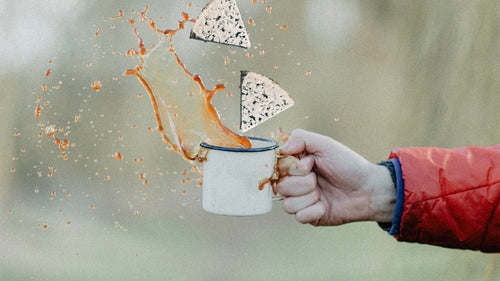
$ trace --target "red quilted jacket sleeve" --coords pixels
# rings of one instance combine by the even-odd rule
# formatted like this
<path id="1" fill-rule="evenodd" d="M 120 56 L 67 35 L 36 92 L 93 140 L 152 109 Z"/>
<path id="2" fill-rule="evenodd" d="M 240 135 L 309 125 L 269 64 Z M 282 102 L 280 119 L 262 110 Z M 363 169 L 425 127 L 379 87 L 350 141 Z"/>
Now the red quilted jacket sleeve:
<path id="1" fill-rule="evenodd" d="M 404 203 L 399 233 L 395 237 L 400 241 L 416 242 L 456 248 L 479 250 L 486 252 L 500 252 L 500 144 L 489 148 L 477 147 L 468 147 L 449 150 L 440 148 L 409 148 L 393 149 L 390 158 L 398 158 L 400 163 L 404 182 Z"/>

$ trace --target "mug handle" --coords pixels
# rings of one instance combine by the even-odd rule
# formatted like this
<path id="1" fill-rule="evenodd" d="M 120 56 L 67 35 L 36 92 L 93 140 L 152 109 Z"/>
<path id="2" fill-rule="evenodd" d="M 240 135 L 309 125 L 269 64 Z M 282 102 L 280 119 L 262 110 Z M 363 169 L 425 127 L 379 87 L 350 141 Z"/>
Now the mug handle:
<path id="1" fill-rule="evenodd" d="M 279 179 L 279 169 L 276 167 L 275 167 L 273 175 L 271 177 L 271 184 L 273 192 L 272 199 L 272 201 L 281 201 L 286 197 L 282 195 L 281 195 L 275 191 L 275 185 Z M 276 160 L 277 160 L 275 165 L 277 166 L 278 165 L 278 161 L 281 157 L 282 158 L 286 157 L 286 155 L 281 155 L 278 153 L 277 152 Z"/>
<path id="2" fill-rule="evenodd" d="M 272 201 L 282 201 L 285 197 L 286 196 L 278 195 L 280 194 L 274 195 L 273 193 Z"/>

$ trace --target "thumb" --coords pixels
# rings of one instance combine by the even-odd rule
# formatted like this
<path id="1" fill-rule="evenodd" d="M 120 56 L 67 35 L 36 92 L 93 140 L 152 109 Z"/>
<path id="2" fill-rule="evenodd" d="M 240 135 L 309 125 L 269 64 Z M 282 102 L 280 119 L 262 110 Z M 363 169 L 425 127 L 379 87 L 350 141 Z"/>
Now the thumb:
<path id="1" fill-rule="evenodd" d="M 301 129 L 297 129 L 292 132 L 288 140 L 284 145 L 280 147 L 280 154 L 285 155 L 295 155 L 303 153 L 312 154 L 316 153 L 323 148 L 324 138 L 328 138 L 327 137 Z"/>

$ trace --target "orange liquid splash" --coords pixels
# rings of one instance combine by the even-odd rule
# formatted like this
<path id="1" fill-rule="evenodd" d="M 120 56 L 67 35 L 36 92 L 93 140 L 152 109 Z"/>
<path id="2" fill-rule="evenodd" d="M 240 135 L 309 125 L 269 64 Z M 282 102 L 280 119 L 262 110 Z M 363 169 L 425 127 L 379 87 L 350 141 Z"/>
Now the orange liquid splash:
<path id="1" fill-rule="evenodd" d="M 91 86 L 94 90 L 99 91 L 101 89 L 102 85 L 100 81 L 95 81 L 91 83 Z"/>
<path id="2" fill-rule="evenodd" d="M 38 118 L 40 117 L 41 110 L 41 106 L 42 105 L 38 104 L 35 110 L 35 117 Z"/>
<path id="3" fill-rule="evenodd" d="M 112 154 L 112 157 L 121 161 L 123 159 L 121 154 L 119 153 L 121 152 L 116 152 Z"/>
<path id="4" fill-rule="evenodd" d="M 128 71 L 123 75 L 133 75 L 137 77 L 150 96 L 159 131 L 161 132 L 164 141 L 170 145 L 172 149 L 194 165 L 193 160 L 203 161 L 199 155 L 200 143 L 205 142 L 212 145 L 227 147 L 246 148 L 252 147 L 250 141 L 245 137 L 237 135 L 222 124 L 215 108 L 210 102 L 215 93 L 224 89 L 224 85 L 217 85 L 212 91 L 206 88 L 198 75 L 194 75 L 189 72 L 179 58 L 173 47 L 173 37 L 179 30 L 183 29 L 186 22 L 193 21 L 186 13 L 182 13 L 183 20 L 179 22 L 179 27 L 174 30 L 158 30 L 153 20 L 146 18 L 147 6 L 145 11 L 139 14 L 141 22 L 147 22 L 151 28 L 160 35 L 160 42 L 150 49 L 146 50 L 144 43 L 136 29 L 134 29 L 134 35 L 138 41 L 139 52 L 131 48 L 126 54 L 130 56 L 136 56 L 139 60 L 139 64 L 133 69 Z"/>
<path id="5" fill-rule="evenodd" d="M 123 13 L 122 10 L 119 10 L 119 12 L 118 16 L 110 17 L 110 20 L 115 20 L 120 18 L 123 17 Z"/>

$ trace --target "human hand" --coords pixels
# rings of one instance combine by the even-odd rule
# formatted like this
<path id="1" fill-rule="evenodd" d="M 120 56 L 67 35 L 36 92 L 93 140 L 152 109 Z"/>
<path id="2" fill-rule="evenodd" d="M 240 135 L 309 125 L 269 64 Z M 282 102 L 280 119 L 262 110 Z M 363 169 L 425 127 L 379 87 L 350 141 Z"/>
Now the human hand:
<path id="1" fill-rule="evenodd" d="M 323 225 L 339 225 L 350 222 L 371 220 L 381 222 L 389 222 L 393 219 L 396 197 L 396 191 L 389 172 L 387 168 L 372 163 L 342 144 L 328 137 L 303 130 L 297 129 L 292 132 L 289 139 L 280 149 L 280 154 L 285 157 L 279 160 L 280 180 L 276 187 L 278 193 L 286 197 L 283 201 L 283 208 L 287 213 L 294 214 L 297 220 L 302 223 L 308 223 L 316 226 Z"/>

